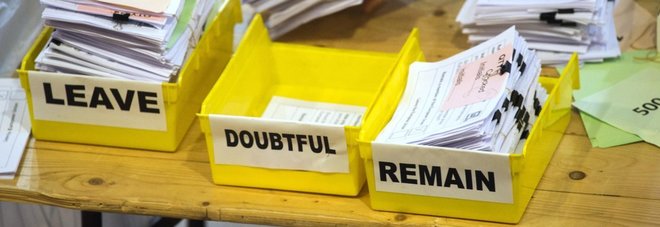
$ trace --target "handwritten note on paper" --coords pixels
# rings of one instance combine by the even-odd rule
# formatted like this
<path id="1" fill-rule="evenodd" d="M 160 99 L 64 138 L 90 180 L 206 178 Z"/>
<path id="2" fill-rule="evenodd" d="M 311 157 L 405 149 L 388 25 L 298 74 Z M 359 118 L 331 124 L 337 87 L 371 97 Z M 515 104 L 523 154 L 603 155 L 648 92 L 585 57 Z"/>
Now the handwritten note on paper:
<path id="1" fill-rule="evenodd" d="M 660 82 L 660 70 L 655 68 L 651 68 L 639 72 L 616 84 L 608 88 L 576 101 L 574 105 L 583 111 L 603 121 L 623 130 L 637 135 L 647 142 L 660 146 L 660 113 L 660 93 L 658 89 Z"/>
<path id="2" fill-rule="evenodd" d="M 26 101 L 25 92 L 21 89 L 18 79 L 0 79 L 0 179 L 13 179 L 20 162 L 31 128 L 29 115 Z"/>
<path id="3" fill-rule="evenodd" d="M 508 73 L 500 74 L 500 66 L 503 65 L 506 59 L 510 59 L 513 49 L 512 45 L 508 45 L 498 51 L 483 58 L 464 65 L 459 71 L 454 80 L 454 84 L 441 109 L 446 110 L 479 102 L 494 98 L 499 95 L 507 79 Z"/>

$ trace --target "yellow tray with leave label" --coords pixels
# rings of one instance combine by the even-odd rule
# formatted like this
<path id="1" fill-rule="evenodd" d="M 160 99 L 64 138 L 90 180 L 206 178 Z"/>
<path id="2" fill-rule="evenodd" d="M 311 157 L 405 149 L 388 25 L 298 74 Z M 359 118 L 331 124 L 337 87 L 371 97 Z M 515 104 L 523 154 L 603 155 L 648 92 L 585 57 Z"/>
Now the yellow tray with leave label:
<path id="1" fill-rule="evenodd" d="M 35 60 L 48 41 L 52 28 L 45 29 L 23 59 L 21 67 L 18 71 L 22 85 L 26 91 L 30 112 L 33 136 L 38 139 L 165 151 L 171 152 L 175 151 L 193 120 L 204 98 L 230 59 L 232 52 L 233 26 L 241 20 L 240 0 L 227 0 L 222 3 L 219 13 L 207 27 L 206 31 L 180 71 L 176 81 L 157 83 L 110 79 L 80 75 L 40 72 L 34 71 Z"/>

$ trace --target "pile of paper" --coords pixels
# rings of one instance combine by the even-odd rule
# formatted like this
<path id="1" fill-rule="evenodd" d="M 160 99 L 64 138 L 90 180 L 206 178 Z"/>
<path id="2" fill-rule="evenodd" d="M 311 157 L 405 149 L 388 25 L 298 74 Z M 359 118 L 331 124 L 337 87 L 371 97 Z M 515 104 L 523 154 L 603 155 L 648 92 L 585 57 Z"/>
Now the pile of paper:
<path id="1" fill-rule="evenodd" d="M 512 25 L 516 25 L 517 29 L 528 42 L 530 48 L 535 49 L 544 64 L 558 64 L 567 62 L 573 52 L 578 52 L 580 60 L 589 61 L 601 61 L 606 58 L 612 58 L 620 55 L 613 18 L 614 1 L 600 0 L 559 0 L 555 1 L 539 0 L 466 0 L 456 20 L 461 24 L 463 33 L 469 35 L 468 42 L 477 43 L 487 40 Z"/>
<path id="2" fill-rule="evenodd" d="M 200 37 L 207 18 L 218 3 L 214 0 L 158 0 L 154 1 L 100 0 L 40 0 L 46 8 L 41 15 L 46 24 L 54 28 L 50 41 L 36 59 L 36 68 L 43 71 L 70 73 L 135 80 L 160 82 L 174 79 L 182 65 Z"/>
<path id="3" fill-rule="evenodd" d="M 379 142 L 415 144 L 507 153 L 514 152 L 519 141 L 526 138 L 548 94 L 538 83 L 541 65 L 535 51 L 528 49 L 528 45 L 515 29 L 511 27 L 502 33 L 470 49 L 442 61 L 433 63 L 414 62 L 410 67 L 405 91 L 392 118 L 375 140 Z"/>
<path id="4" fill-rule="evenodd" d="M 317 18 L 331 14 L 349 7 L 361 4 L 363 0 L 307 0 L 303 1 L 285 0 L 244 0 L 245 6 L 252 8 L 256 13 L 261 13 L 269 30 L 270 38 L 276 38 L 292 30 L 301 25 Z"/>

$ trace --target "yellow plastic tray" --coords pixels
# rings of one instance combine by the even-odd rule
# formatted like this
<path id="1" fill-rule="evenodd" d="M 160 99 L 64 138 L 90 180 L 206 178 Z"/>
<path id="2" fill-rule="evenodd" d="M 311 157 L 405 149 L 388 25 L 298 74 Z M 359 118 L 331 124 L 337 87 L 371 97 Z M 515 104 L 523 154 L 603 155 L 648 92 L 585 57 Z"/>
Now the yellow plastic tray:
<path id="1" fill-rule="evenodd" d="M 572 59 L 559 78 L 540 77 L 540 82 L 550 93 L 537 120 L 531 130 L 527 141 L 521 154 L 508 154 L 513 195 L 513 203 L 501 203 L 446 197 L 427 196 L 411 194 L 377 191 L 375 185 L 372 142 L 384 127 L 392 116 L 406 86 L 407 71 L 393 75 L 376 104 L 370 110 L 365 117 L 364 126 L 358 138 L 361 156 L 365 163 L 371 208 L 377 210 L 423 214 L 513 223 L 519 222 L 533 193 L 557 147 L 570 120 L 572 96 L 572 89 L 579 87 L 578 80 L 579 73 L 577 55 L 573 55 Z M 410 145 L 402 145 L 411 147 L 406 151 L 407 155 L 416 155 L 418 151 Z M 461 151 L 436 148 L 445 152 L 465 152 Z M 493 155 L 487 152 L 470 152 L 479 155 Z M 470 159 L 464 161 L 470 164 Z"/>
<path id="2" fill-rule="evenodd" d="M 214 138 L 224 135 L 213 135 L 208 115 L 227 115 L 260 118 L 272 96 L 280 96 L 311 101 L 354 105 L 368 107 L 373 104 L 381 88 L 391 73 L 398 58 L 395 54 L 335 49 L 271 42 L 261 18 L 258 14 L 253 20 L 235 55 L 204 102 L 199 117 L 202 130 L 205 134 L 211 165 L 213 181 L 218 184 L 277 189 L 341 195 L 357 195 L 365 181 L 363 164 L 359 157 L 358 145 L 356 139 L 361 127 L 344 126 L 347 143 L 349 160 L 349 173 L 326 173 L 311 171 L 254 167 L 239 165 L 215 164 Z M 410 46 L 417 39 L 410 39 L 405 46 Z M 418 33 L 414 30 L 410 37 L 416 37 Z"/>
<path id="3" fill-rule="evenodd" d="M 46 27 L 24 58 L 18 71 L 22 85 L 26 91 L 31 116 L 33 136 L 38 139 L 79 143 L 103 145 L 144 149 L 174 152 L 181 141 L 207 93 L 220 74 L 231 57 L 234 24 L 241 20 L 240 0 L 227 0 L 223 4 L 220 12 L 207 29 L 197 46 L 183 66 L 175 83 L 167 82 L 162 83 L 162 91 L 165 107 L 167 131 L 146 130 L 95 125 L 39 120 L 34 120 L 32 97 L 29 82 L 29 71 L 34 70 L 34 61 L 48 40 L 52 29 Z"/>

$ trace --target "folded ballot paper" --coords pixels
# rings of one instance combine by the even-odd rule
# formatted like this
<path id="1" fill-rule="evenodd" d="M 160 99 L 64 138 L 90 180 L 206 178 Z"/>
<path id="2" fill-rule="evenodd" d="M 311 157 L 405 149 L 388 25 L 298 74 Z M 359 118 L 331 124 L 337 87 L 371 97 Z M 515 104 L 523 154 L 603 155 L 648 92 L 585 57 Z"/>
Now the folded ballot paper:
<path id="1" fill-rule="evenodd" d="M 36 60 L 36 68 L 42 71 L 72 73 L 123 79 L 160 82 L 174 80 L 180 68 L 200 37 L 207 18 L 216 4 L 216 0 L 159 0 L 155 1 L 95 0 L 40 0 L 45 7 L 42 17 L 47 25 L 55 29 L 51 36 L 50 41 L 40 53 Z"/>
<path id="2" fill-rule="evenodd" d="M 261 13 L 269 30 L 270 38 L 276 38 L 294 29 L 299 26 L 312 20 L 321 17 L 331 14 L 352 6 L 362 4 L 363 0 L 307 0 L 303 1 L 285 0 L 244 0 L 245 6 L 252 8 L 256 12 Z"/>
<path id="3" fill-rule="evenodd" d="M 470 49 L 442 61 L 432 63 L 416 62 L 410 65 L 406 89 L 392 118 L 379 135 L 376 140 L 380 142 L 414 144 L 506 153 L 515 151 L 519 141 L 526 138 L 547 96 L 546 92 L 538 83 L 541 64 L 536 54 L 519 34 L 513 26 L 500 34 Z"/>
<path id="4" fill-rule="evenodd" d="M 530 48 L 535 49 L 543 64 L 559 64 L 567 62 L 573 52 L 577 52 L 581 60 L 598 62 L 606 58 L 612 58 L 620 55 L 613 18 L 614 1 L 602 0 L 558 0 L 554 1 L 536 0 L 467 0 L 464 4 L 456 19 L 461 24 L 463 33 L 469 35 L 468 42 L 473 43 L 478 43 L 489 39 L 512 25 L 516 25 L 517 29 L 527 41 Z"/>

